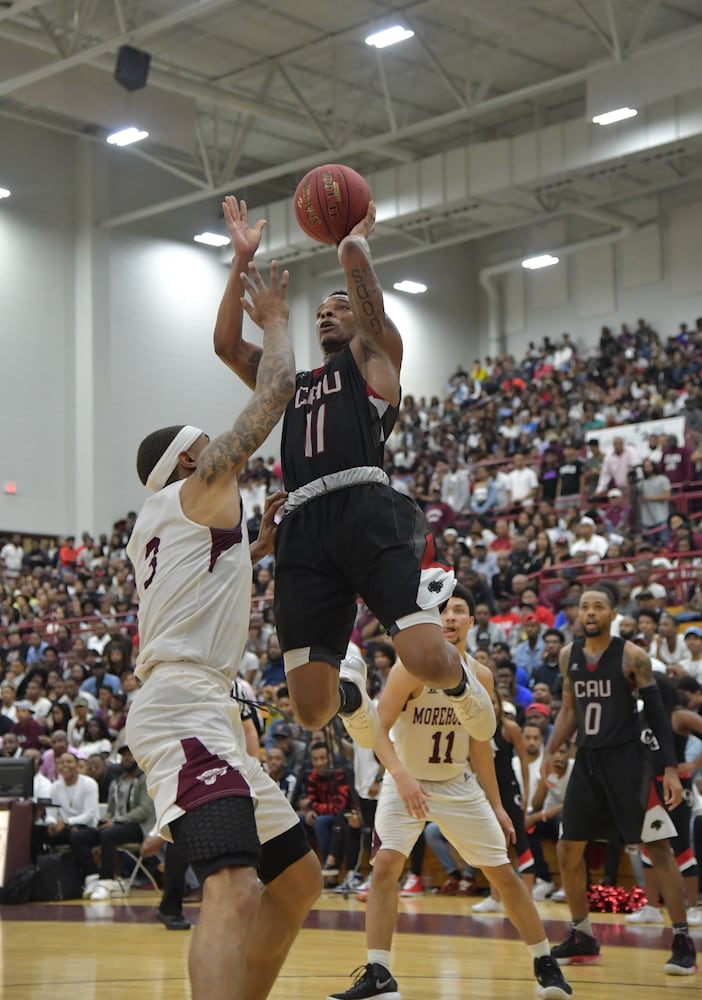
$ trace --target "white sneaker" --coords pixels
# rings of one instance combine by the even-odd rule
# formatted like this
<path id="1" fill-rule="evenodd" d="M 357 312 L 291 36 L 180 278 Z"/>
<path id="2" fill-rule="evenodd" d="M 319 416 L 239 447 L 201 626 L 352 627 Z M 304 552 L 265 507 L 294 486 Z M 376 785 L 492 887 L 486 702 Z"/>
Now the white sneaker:
<path id="1" fill-rule="evenodd" d="M 549 898 L 553 893 L 555 889 L 554 883 L 537 878 L 536 877 L 532 892 L 532 899 L 535 901 L 543 901 Z"/>
<path id="2" fill-rule="evenodd" d="M 380 734 L 380 726 L 376 706 L 370 698 L 366 690 L 366 664 L 360 657 L 352 656 L 344 659 L 340 666 L 340 680 L 352 682 L 359 690 L 362 700 L 361 706 L 354 712 L 348 715 L 340 715 L 343 724 L 352 739 L 362 748 L 372 749 L 375 745 Z"/>
<path id="3" fill-rule="evenodd" d="M 89 899 L 98 882 L 100 877 L 98 873 L 90 874 L 85 877 L 82 895 L 84 899 Z"/>
<path id="4" fill-rule="evenodd" d="M 702 907 L 697 906 L 687 910 L 687 920 L 688 926 L 702 926 Z"/>
<path id="5" fill-rule="evenodd" d="M 646 905 L 637 911 L 626 915 L 625 922 L 633 924 L 663 924 L 664 922 L 660 909 L 656 906 Z"/>
<path id="6" fill-rule="evenodd" d="M 447 696 L 463 728 L 474 738 L 480 741 L 488 741 L 493 737 L 496 727 L 496 720 L 495 713 L 491 698 L 486 689 L 477 678 L 472 667 L 464 663 L 463 667 L 466 680 L 466 688 L 461 696 Z"/>
<path id="7" fill-rule="evenodd" d="M 93 901 L 104 901 L 114 897 L 118 897 L 124 895 L 122 883 L 118 880 L 112 879 L 99 879 L 95 884 L 92 892 L 89 898 Z"/>
<path id="8" fill-rule="evenodd" d="M 473 912 L 482 913 L 504 913 L 504 907 L 501 901 L 495 900 L 492 896 L 487 896 L 485 899 L 478 903 L 474 904 L 471 908 Z"/>
<path id="9" fill-rule="evenodd" d="M 553 893 L 550 897 L 550 902 L 566 902 L 566 894 L 564 888 L 561 887 Z"/>

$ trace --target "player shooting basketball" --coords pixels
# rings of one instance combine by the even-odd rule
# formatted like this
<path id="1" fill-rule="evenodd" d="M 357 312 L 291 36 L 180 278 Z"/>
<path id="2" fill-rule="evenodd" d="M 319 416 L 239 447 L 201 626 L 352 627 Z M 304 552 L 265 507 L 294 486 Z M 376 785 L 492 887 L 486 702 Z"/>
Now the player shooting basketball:
<path id="1" fill-rule="evenodd" d="M 357 658 L 345 658 L 359 593 L 390 635 L 407 670 L 422 684 L 446 691 L 462 724 L 476 740 L 490 739 L 496 725 L 492 702 L 466 661 L 443 639 L 438 606 L 449 597 L 454 585 L 453 573 L 435 563 L 432 537 L 417 504 L 392 489 L 382 468 L 383 447 L 396 419 L 401 393 L 402 339 L 384 310 L 383 293 L 373 267 L 368 240 L 375 223 L 375 204 L 370 200 L 365 216 L 338 244 L 338 257 L 346 277 L 346 290 L 330 294 L 316 312 L 316 329 L 324 359 L 321 368 L 296 374 L 296 391 L 285 412 L 282 441 L 283 478 L 289 496 L 276 540 L 275 615 L 295 716 L 305 728 L 319 728 L 338 712 L 351 736 L 362 746 L 373 746 L 378 732 L 377 713 L 365 690 L 365 664 Z M 259 245 L 264 222 L 249 227 L 245 205 L 229 197 L 223 207 L 235 254 L 230 277 L 219 311 L 214 337 L 216 354 L 253 388 L 261 350 L 242 339 L 242 273 L 246 272 Z"/>

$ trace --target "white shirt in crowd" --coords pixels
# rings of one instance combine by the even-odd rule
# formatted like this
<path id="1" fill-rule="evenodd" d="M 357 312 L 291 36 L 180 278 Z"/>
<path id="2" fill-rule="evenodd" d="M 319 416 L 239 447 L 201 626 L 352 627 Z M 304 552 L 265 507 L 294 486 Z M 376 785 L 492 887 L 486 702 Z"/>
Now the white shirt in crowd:
<path id="1" fill-rule="evenodd" d="M 56 807 L 59 818 L 69 825 L 85 825 L 91 827 L 97 826 L 99 816 L 98 799 L 99 795 L 97 783 L 89 776 L 78 773 L 76 782 L 68 787 L 61 777 L 53 783 L 51 791 L 51 799 Z"/>

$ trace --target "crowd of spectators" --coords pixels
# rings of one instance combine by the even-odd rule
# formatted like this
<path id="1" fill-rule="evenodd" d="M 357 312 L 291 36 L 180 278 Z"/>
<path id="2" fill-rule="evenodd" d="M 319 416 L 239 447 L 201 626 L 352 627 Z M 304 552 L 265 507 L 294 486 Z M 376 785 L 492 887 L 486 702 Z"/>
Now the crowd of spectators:
<path id="1" fill-rule="evenodd" d="M 640 643 L 677 686 L 681 700 L 693 705 L 702 678 L 702 318 L 668 335 L 656 333 L 644 320 L 615 332 L 603 327 L 597 347 L 583 352 L 567 333 L 557 342 L 531 343 L 520 361 L 507 354 L 456 367 L 441 398 L 405 398 L 386 448 L 386 469 L 395 488 L 413 497 L 425 512 L 437 553 L 476 596 L 476 620 L 468 641 L 470 652 L 493 669 L 506 709 L 521 725 L 537 716 L 547 727 L 560 702 L 559 649 L 578 635 L 577 604 L 584 582 L 603 574 L 617 582 L 621 598 L 613 631 Z M 138 682 L 134 675 L 138 636 L 134 580 L 125 550 L 136 515 L 131 511 L 109 534 L 44 540 L 15 533 L 0 539 L 0 735 L 4 757 L 34 750 L 41 775 L 62 782 L 56 760 L 67 750 L 78 759 L 79 770 L 97 777 L 99 757 L 119 774 L 126 716 Z M 244 696 L 266 704 L 257 712 L 262 757 L 321 844 L 327 871 L 350 865 L 372 812 L 366 806 L 377 794 L 377 764 L 354 757 L 354 749 L 333 726 L 320 733 L 302 733 L 291 714 L 272 606 L 276 566 L 272 555 L 254 566 L 249 641 L 239 670 Z M 352 643 L 369 664 L 369 691 L 377 696 L 395 657 L 392 641 L 369 609 L 360 602 Z M 274 458 L 251 461 L 240 481 L 250 537 L 256 536 L 266 495 L 280 486 L 280 465 Z M 632 424 L 683 417 L 685 431 L 678 436 L 654 426 L 635 447 L 627 430 Z M 313 804 L 335 775 L 334 824 Z M 369 776 L 361 791 L 358 773 Z"/>

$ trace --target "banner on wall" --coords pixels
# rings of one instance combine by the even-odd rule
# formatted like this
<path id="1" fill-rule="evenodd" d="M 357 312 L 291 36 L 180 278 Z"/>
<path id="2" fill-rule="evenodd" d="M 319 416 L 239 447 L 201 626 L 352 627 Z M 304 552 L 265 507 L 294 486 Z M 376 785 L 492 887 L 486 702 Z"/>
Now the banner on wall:
<path id="1" fill-rule="evenodd" d="M 595 438 L 599 443 L 600 449 L 606 454 L 613 450 L 613 439 L 617 437 L 623 438 L 626 444 L 633 446 L 641 456 L 648 438 L 652 434 L 657 434 L 661 436 L 674 435 L 679 445 L 684 444 L 685 436 L 685 416 L 676 416 L 611 427 L 598 429 L 586 432 L 586 440 Z"/>

